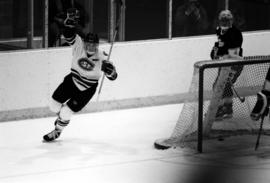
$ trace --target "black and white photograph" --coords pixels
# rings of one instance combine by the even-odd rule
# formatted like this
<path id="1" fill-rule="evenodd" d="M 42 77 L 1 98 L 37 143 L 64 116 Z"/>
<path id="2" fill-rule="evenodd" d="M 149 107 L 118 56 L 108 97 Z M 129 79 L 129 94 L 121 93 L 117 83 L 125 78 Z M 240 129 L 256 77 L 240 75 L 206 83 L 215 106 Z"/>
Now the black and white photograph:
<path id="1" fill-rule="evenodd" d="M 270 0 L 25 0 L 0 0 L 0 183 L 136 183 L 270 183 L 270 12 Z"/>

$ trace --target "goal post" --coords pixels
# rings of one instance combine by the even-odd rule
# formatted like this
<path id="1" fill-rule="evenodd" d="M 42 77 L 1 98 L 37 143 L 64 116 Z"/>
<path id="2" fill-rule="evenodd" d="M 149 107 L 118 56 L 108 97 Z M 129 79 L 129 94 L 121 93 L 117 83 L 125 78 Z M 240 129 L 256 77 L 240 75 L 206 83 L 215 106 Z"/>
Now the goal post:
<path id="1" fill-rule="evenodd" d="M 157 149 L 166 149 L 172 147 L 190 147 L 197 150 L 199 152 L 203 152 L 203 142 L 208 139 L 218 138 L 230 136 L 246 135 L 256 135 L 259 128 L 259 123 L 251 120 L 249 116 L 251 111 L 255 105 L 257 93 L 262 89 L 266 74 L 270 65 L 270 58 L 269 54 L 264 56 L 252 56 L 246 57 L 242 60 L 233 60 L 229 59 L 225 60 L 219 60 L 199 61 L 194 64 L 193 78 L 189 89 L 189 93 L 194 100 L 186 102 L 183 107 L 172 133 L 169 138 L 161 139 L 156 140 L 154 144 Z M 217 121 L 217 114 L 220 106 L 227 98 L 231 98 L 232 104 L 232 116 Z M 265 132 L 270 129 L 269 125 L 265 127 Z M 236 72 L 234 72 L 236 68 L 241 68 Z"/>

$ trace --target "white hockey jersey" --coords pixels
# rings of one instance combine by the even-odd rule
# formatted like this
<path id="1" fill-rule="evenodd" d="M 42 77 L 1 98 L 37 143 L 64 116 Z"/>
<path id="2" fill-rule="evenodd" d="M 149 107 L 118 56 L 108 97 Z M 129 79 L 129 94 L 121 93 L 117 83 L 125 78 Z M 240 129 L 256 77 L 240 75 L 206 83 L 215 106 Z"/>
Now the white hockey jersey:
<path id="1" fill-rule="evenodd" d="M 108 59 L 104 51 L 102 51 L 98 50 L 95 54 L 90 57 L 87 57 L 87 54 L 84 48 L 84 44 L 83 41 L 80 36 L 76 34 L 76 36 L 71 40 L 69 40 L 69 42 L 72 46 L 72 60 L 71 71 L 74 83 L 81 90 L 85 90 L 96 84 L 102 75 L 101 67 L 102 65 L 103 60 L 104 60 Z"/>

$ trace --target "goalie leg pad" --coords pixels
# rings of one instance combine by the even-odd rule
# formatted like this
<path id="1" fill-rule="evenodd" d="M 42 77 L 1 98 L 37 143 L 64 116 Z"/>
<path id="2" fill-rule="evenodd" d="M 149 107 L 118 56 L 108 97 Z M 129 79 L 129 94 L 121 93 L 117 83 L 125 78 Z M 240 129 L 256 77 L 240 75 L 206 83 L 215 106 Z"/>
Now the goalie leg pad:
<path id="1" fill-rule="evenodd" d="M 267 97 L 263 92 L 259 92 L 257 95 L 257 101 L 250 115 L 251 119 L 255 121 L 259 120 L 260 118 L 264 113 L 269 105 L 267 98 Z"/>

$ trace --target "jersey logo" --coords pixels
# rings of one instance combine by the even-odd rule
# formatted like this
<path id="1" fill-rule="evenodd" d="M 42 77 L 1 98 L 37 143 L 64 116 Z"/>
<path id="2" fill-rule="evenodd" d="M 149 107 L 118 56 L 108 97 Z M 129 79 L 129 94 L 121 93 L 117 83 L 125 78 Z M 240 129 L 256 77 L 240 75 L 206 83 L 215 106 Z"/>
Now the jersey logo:
<path id="1" fill-rule="evenodd" d="M 96 66 L 95 65 L 92 61 L 87 58 L 80 58 L 78 61 L 78 63 L 79 67 L 83 69 L 84 70 L 89 71 L 94 70 L 92 69 Z"/>

